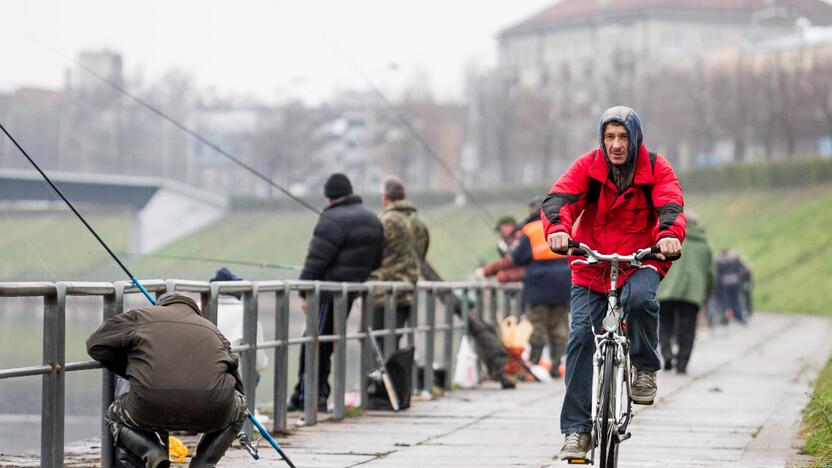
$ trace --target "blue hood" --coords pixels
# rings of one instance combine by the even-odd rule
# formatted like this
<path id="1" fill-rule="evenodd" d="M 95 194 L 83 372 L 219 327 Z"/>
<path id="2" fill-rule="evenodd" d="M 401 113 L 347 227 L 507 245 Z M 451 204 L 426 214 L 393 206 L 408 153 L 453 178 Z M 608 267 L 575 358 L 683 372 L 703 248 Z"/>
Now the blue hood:
<path id="1" fill-rule="evenodd" d="M 624 166 L 633 166 L 642 143 L 643 137 L 642 128 L 639 116 L 634 109 L 624 106 L 615 106 L 605 111 L 602 115 L 599 124 L 599 135 L 600 145 L 605 156 L 608 157 L 604 143 L 604 129 L 607 124 L 613 122 L 620 124 L 625 127 L 628 134 L 628 158 Z"/>

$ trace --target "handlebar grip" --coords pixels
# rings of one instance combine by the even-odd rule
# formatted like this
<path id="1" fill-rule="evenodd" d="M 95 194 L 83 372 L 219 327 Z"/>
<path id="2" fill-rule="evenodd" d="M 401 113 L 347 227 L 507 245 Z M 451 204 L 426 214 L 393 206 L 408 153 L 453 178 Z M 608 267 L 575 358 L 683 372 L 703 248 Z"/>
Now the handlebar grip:
<path id="1" fill-rule="evenodd" d="M 657 257 L 657 255 L 651 253 L 642 258 L 645 260 L 668 261 L 673 262 L 681 258 L 681 254 L 671 257 L 667 257 L 663 260 Z M 657 247 L 653 247 L 650 251 L 656 251 Z"/>
<path id="2" fill-rule="evenodd" d="M 568 246 L 571 248 L 580 248 L 580 243 L 572 239 L 569 239 L 568 242 Z"/>
<path id="3" fill-rule="evenodd" d="M 657 254 L 655 253 L 661 253 L 661 248 L 657 245 L 652 247 L 651 248 L 651 253 Z"/>

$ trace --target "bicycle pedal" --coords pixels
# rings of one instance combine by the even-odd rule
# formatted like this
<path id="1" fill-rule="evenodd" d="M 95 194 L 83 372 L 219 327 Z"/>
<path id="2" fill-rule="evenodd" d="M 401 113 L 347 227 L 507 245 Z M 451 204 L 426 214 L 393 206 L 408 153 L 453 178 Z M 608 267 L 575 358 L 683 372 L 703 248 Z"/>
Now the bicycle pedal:
<path id="1" fill-rule="evenodd" d="M 574 459 L 569 459 L 567 460 L 567 464 L 574 465 L 591 465 L 593 464 L 591 460 L 589 459 L 584 458 L 578 459 L 572 458 Z"/>

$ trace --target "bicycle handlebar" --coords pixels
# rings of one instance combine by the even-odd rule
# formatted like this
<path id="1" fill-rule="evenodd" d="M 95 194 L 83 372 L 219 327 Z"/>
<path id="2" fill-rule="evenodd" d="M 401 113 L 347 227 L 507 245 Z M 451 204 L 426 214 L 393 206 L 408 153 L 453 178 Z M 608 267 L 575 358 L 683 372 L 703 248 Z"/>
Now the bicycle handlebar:
<path id="1" fill-rule="evenodd" d="M 656 245 L 645 249 L 641 249 L 630 255 L 610 254 L 602 254 L 592 249 L 585 244 L 569 239 L 568 243 L 568 247 L 572 249 L 571 254 L 575 256 L 591 257 L 597 260 L 611 261 L 615 260 L 625 262 L 630 262 L 647 260 L 668 261 L 674 261 L 680 258 L 681 255 L 660 259 L 656 254 L 662 253 L 660 247 Z M 563 251 L 557 251 L 555 252 L 564 255 L 567 253 Z"/>

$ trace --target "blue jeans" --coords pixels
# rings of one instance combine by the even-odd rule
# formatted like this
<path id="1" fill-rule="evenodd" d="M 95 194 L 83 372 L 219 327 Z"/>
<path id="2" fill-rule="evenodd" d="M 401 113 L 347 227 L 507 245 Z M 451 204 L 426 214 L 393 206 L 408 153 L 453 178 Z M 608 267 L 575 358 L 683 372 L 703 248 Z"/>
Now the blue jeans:
<path id="1" fill-rule="evenodd" d="M 735 319 L 739 322 L 743 323 L 745 319 L 742 306 L 740 300 L 740 292 L 739 285 L 721 285 L 718 291 L 723 314 L 729 309 L 733 310 Z"/>
<path id="2" fill-rule="evenodd" d="M 600 329 L 601 322 L 607 311 L 607 299 L 605 295 L 594 292 L 585 287 L 572 285 L 571 294 L 571 329 L 568 338 L 565 381 L 566 389 L 561 415 L 561 433 L 580 432 L 591 432 L 591 418 L 592 363 L 594 351 L 594 336 L 589 324 L 590 316 L 596 330 Z M 661 365 L 658 350 L 658 332 L 659 304 L 655 297 L 660 278 L 658 273 L 650 268 L 644 268 L 634 273 L 621 288 L 620 296 L 627 323 L 627 332 L 631 348 L 631 362 L 637 368 L 644 371 L 658 371 Z"/>

